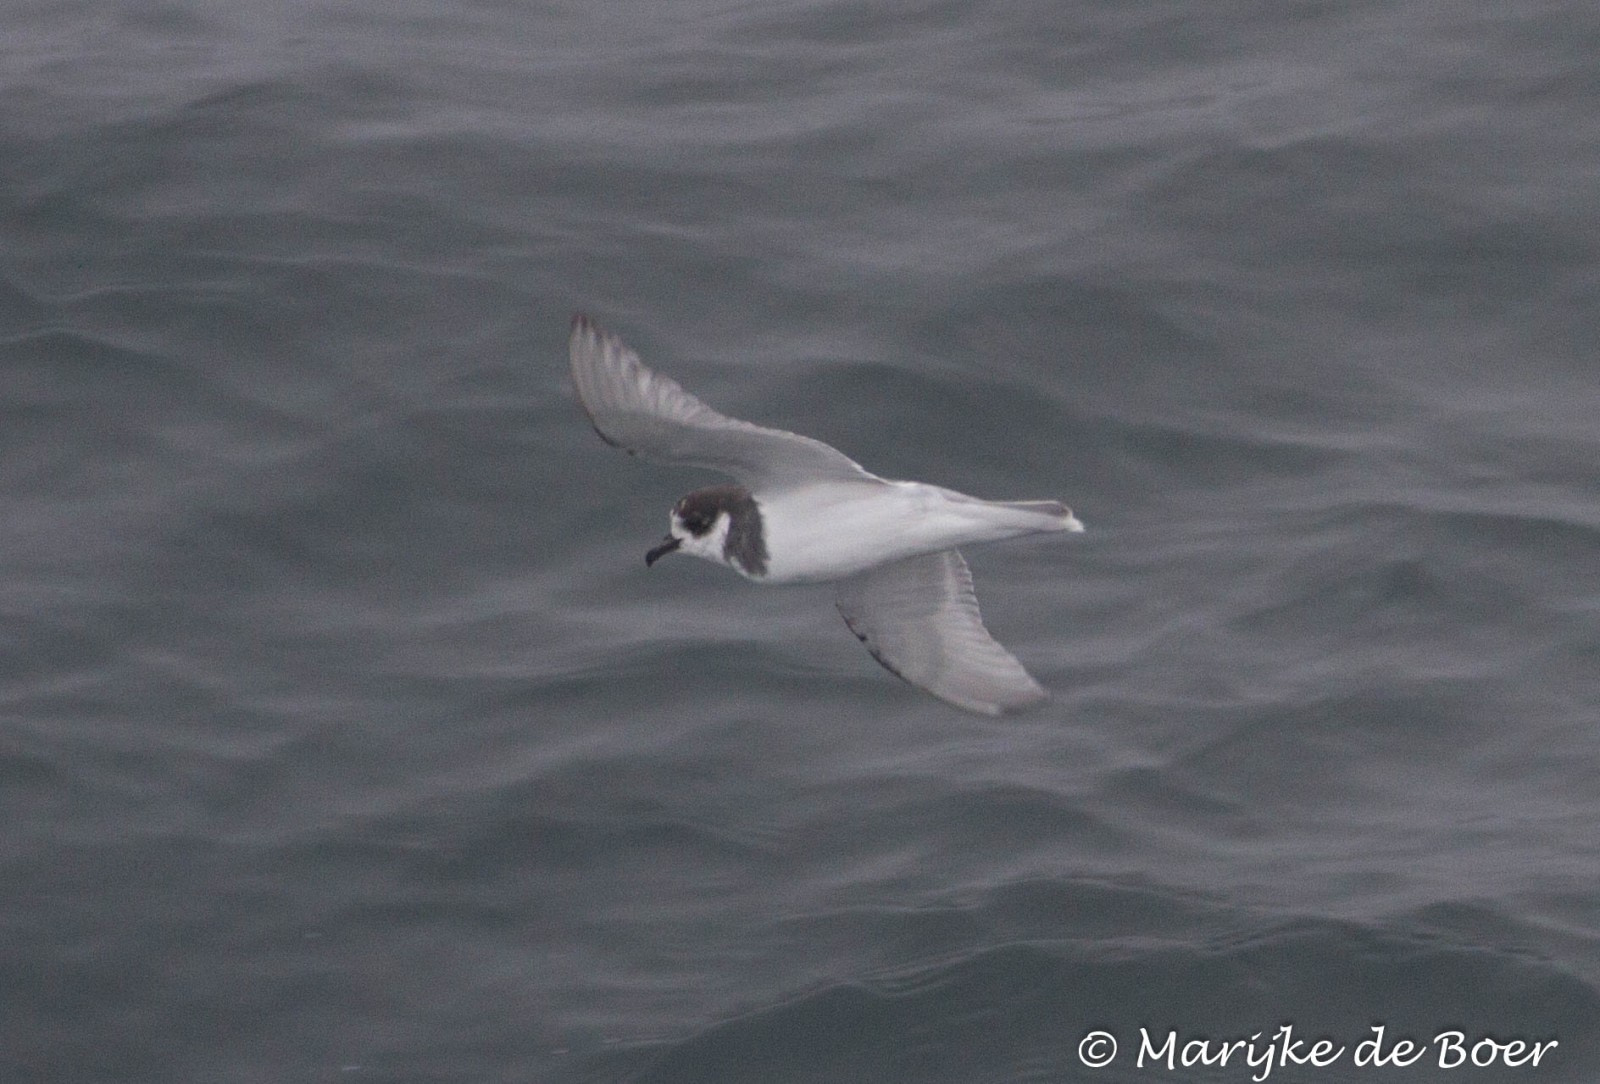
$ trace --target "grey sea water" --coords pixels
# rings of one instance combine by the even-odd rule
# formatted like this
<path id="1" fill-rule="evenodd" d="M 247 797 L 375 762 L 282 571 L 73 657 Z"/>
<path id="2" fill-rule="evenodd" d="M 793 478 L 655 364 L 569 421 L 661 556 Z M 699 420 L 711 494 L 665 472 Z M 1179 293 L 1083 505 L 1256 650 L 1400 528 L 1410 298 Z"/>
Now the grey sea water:
<path id="1" fill-rule="evenodd" d="M 1579 2 L 712 3 L 8 3 L 0 23 L 0 1080 L 57 1082 L 515 1081 L 1587 1081 L 1600 1071 L 1600 8 Z M 996 497 L 1064 498 L 1090 530 L 969 552 L 988 624 L 1054 694 L 1040 709 L 1000 721 L 965 716 L 876 668 L 836 617 L 827 587 L 760 590 L 699 561 L 641 562 L 677 496 L 710 478 L 628 459 L 594 438 L 565 376 L 566 323 L 581 308 L 719 409 L 826 439 L 873 470 Z M 1410 1066 L 1360 1064 L 1377 1027 L 1421 1051 Z"/>

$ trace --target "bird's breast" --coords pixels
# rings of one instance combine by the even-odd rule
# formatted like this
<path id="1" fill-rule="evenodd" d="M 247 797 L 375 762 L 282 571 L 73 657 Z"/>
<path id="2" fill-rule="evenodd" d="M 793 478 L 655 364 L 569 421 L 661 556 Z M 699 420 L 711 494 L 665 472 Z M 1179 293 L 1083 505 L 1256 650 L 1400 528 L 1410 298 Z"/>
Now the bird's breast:
<path id="1" fill-rule="evenodd" d="M 778 583 L 837 580 L 904 557 L 942 550 L 970 539 L 972 523 L 955 512 L 936 488 L 912 483 L 851 483 L 821 485 L 774 495 L 758 495 L 769 557 L 764 582 Z"/>

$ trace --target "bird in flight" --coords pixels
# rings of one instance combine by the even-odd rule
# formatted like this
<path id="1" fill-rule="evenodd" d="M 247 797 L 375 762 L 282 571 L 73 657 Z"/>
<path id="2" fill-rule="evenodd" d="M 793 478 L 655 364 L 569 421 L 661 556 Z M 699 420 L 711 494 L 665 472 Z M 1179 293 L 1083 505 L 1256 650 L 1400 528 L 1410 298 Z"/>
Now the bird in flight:
<path id="1" fill-rule="evenodd" d="M 668 534 L 645 557 L 647 567 L 673 551 L 686 553 L 732 569 L 755 584 L 836 582 L 836 605 L 846 624 L 879 663 L 903 680 L 962 709 L 992 715 L 1036 703 L 1047 694 L 1015 657 L 991 637 L 981 619 L 970 573 L 957 547 L 1037 533 L 1082 532 L 1083 526 L 1067 506 L 1054 500 L 988 501 L 930 484 L 881 479 L 822 441 L 724 416 L 645 364 L 617 337 L 581 313 L 573 319 L 569 345 L 571 372 L 579 399 L 599 436 L 608 444 L 662 462 L 702 467 L 727 475 L 734 481 L 693 491 L 671 508 Z"/>

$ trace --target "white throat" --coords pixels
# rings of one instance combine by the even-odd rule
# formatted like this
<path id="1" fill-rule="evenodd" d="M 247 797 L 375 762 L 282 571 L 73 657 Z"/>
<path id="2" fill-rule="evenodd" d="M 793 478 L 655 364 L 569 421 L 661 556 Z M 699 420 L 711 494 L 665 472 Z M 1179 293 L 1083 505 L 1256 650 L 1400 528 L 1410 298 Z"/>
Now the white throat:
<path id="1" fill-rule="evenodd" d="M 726 545 L 731 525 L 731 517 L 725 512 L 719 514 L 711 529 L 699 536 L 692 535 L 675 513 L 671 518 L 669 530 L 673 536 L 681 539 L 680 552 L 707 560 L 720 565 L 737 568 L 726 556 Z"/>

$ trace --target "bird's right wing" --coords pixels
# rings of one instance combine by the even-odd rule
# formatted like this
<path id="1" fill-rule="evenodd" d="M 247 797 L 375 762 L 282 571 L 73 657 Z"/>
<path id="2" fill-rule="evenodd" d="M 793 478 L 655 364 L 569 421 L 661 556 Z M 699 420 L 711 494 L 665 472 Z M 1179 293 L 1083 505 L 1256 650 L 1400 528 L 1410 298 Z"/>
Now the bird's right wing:
<path id="1" fill-rule="evenodd" d="M 610 444 L 652 459 L 710 468 L 728 474 L 752 490 L 785 488 L 793 485 L 832 480 L 878 480 L 853 461 L 825 443 L 786 431 L 763 427 L 722 415 L 683 389 L 678 383 L 649 369 L 619 338 L 581 314 L 574 317 L 569 345 L 572 376 L 580 400 L 598 434 Z"/>
<path id="2" fill-rule="evenodd" d="M 991 637 L 982 621 L 966 561 L 953 549 L 887 564 L 839 582 L 836 604 L 847 625 L 885 668 L 910 683 L 962 709 L 993 715 L 1034 703 L 1047 695 L 1013 655 Z"/>

